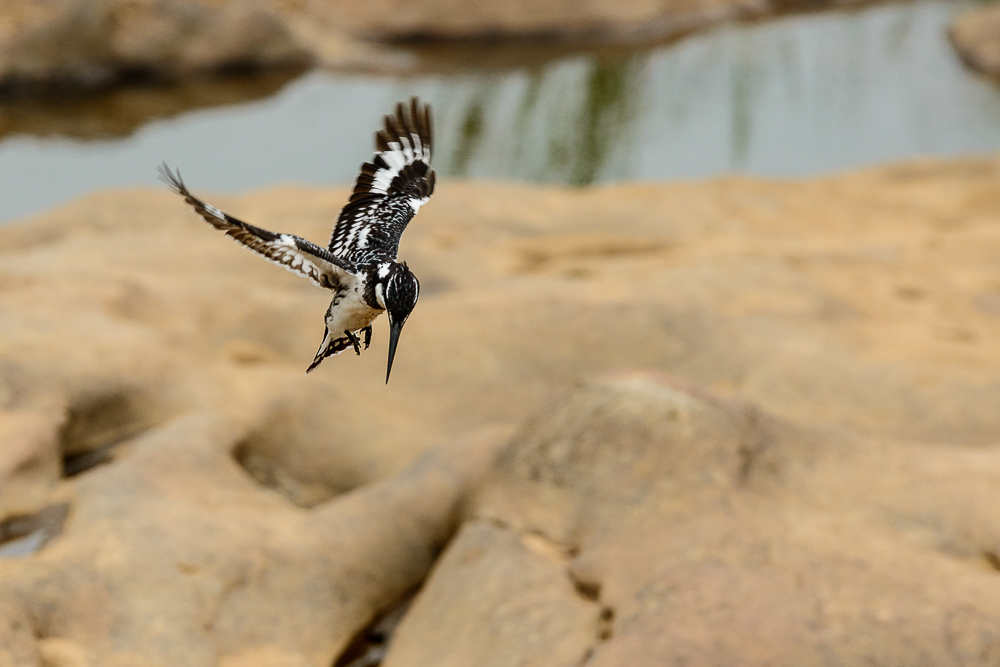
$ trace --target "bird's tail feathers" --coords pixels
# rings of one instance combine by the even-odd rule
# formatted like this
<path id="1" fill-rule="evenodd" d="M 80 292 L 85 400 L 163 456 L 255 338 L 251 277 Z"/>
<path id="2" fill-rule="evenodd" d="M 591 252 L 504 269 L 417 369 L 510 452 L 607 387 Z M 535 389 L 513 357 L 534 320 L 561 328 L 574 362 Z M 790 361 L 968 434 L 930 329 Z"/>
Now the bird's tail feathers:
<path id="1" fill-rule="evenodd" d="M 328 329 L 311 365 L 306 369 L 306 375 L 311 372 L 326 358 L 337 355 L 346 350 L 353 348 L 353 344 L 347 336 L 343 336 L 333 339 L 331 333 Z M 354 332 L 355 336 L 359 332 Z"/>

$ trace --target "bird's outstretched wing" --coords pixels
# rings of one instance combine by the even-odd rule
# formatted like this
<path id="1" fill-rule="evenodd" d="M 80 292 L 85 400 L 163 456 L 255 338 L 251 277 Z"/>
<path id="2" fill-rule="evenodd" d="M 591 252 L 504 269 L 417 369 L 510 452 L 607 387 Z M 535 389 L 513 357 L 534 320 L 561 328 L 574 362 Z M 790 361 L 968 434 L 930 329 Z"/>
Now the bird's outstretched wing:
<path id="1" fill-rule="evenodd" d="M 435 172 L 430 168 L 432 137 L 431 107 L 412 97 L 408 105 L 398 104 L 395 114 L 385 116 L 383 129 L 375 133 L 376 152 L 371 162 L 363 164 L 349 202 L 341 212 L 331 237 L 329 251 L 339 257 L 358 265 L 387 259 L 396 260 L 401 235 L 420 207 L 429 200 L 434 188 Z"/>
<path id="2" fill-rule="evenodd" d="M 352 281 L 357 270 L 351 263 L 333 255 L 328 251 L 296 235 L 276 233 L 248 224 L 232 217 L 192 195 L 183 183 L 179 171 L 174 172 L 164 163 L 159 169 L 161 179 L 178 194 L 182 195 L 201 217 L 215 228 L 221 230 L 245 247 L 292 272 L 307 278 L 320 288 L 335 289 Z"/>

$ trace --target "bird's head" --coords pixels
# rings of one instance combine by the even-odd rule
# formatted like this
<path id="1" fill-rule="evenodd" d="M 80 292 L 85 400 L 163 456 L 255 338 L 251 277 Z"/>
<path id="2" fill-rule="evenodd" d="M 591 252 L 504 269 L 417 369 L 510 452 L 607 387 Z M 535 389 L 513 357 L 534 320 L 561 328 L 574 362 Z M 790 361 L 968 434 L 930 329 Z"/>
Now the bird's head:
<path id="1" fill-rule="evenodd" d="M 403 326 L 417 303 L 419 292 L 419 282 L 416 277 L 409 269 L 405 263 L 399 263 L 391 262 L 380 267 L 378 279 L 376 286 L 376 295 L 386 311 L 390 326 L 390 336 L 386 382 L 388 383 L 399 336 Z"/>

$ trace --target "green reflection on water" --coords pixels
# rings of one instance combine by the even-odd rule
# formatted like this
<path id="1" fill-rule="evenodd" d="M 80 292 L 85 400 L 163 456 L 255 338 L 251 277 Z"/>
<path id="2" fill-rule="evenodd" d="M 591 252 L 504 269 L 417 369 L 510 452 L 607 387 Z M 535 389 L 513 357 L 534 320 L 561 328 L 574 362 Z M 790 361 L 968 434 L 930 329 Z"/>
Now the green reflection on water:
<path id="1" fill-rule="evenodd" d="M 586 97 L 578 123 L 579 133 L 579 148 L 574 157 L 568 180 L 572 185 L 587 185 L 595 181 L 601 169 L 609 160 L 611 152 L 630 127 L 637 114 L 640 75 L 642 70 L 642 61 L 634 57 L 600 60 L 594 63 L 587 78 L 586 87 Z"/>
<path id="2" fill-rule="evenodd" d="M 532 117 L 540 102 L 544 83 L 544 69 L 540 67 L 533 67 L 527 73 L 527 85 L 524 96 L 520 102 L 514 124 L 514 136 L 525 138 L 530 136 L 529 128 Z M 514 145 L 514 159 L 516 164 L 520 164 L 524 161 L 526 154 L 527 142 L 523 140 Z"/>
<path id="3" fill-rule="evenodd" d="M 472 99 L 464 115 L 460 128 L 458 140 L 456 144 L 451 166 L 449 171 L 454 174 L 463 174 L 467 173 L 470 161 L 475 154 L 485 126 L 485 117 L 486 95 L 480 90 Z"/>
<path id="4" fill-rule="evenodd" d="M 733 68 L 730 74 L 730 80 L 732 92 L 732 125 L 731 130 L 732 152 L 732 160 L 731 168 L 738 169 L 745 167 L 750 153 L 753 126 L 754 92 L 754 68 L 743 62 L 740 66 Z"/>

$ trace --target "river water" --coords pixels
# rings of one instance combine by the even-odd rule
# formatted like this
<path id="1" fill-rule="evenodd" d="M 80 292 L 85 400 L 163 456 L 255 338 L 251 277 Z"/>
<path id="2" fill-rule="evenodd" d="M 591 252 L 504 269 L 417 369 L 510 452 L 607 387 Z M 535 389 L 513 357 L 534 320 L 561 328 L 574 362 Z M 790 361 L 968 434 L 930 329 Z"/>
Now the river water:
<path id="1" fill-rule="evenodd" d="M 1000 85 L 965 70 L 946 40 L 947 25 L 969 2 L 912 2 L 847 11 L 788 16 L 766 21 L 721 26 L 668 44 L 643 49 L 538 55 L 523 45 L 506 46 L 487 57 L 436 55 L 425 74 L 398 76 L 312 71 L 293 78 L 256 82 L 234 92 L 233 82 L 209 82 L 196 89 L 120 92 L 54 108 L 29 104 L 0 109 L 0 221 L 50 208 L 91 189 L 156 183 L 155 168 L 162 160 L 180 168 L 195 191 L 235 191 L 279 182 L 348 183 L 371 153 L 371 131 L 395 101 L 416 93 L 434 103 L 437 135 L 435 165 L 442 176 L 584 184 L 639 179 L 676 179 L 734 172 L 794 177 L 913 156 L 985 153 L 1000 149 Z"/>

